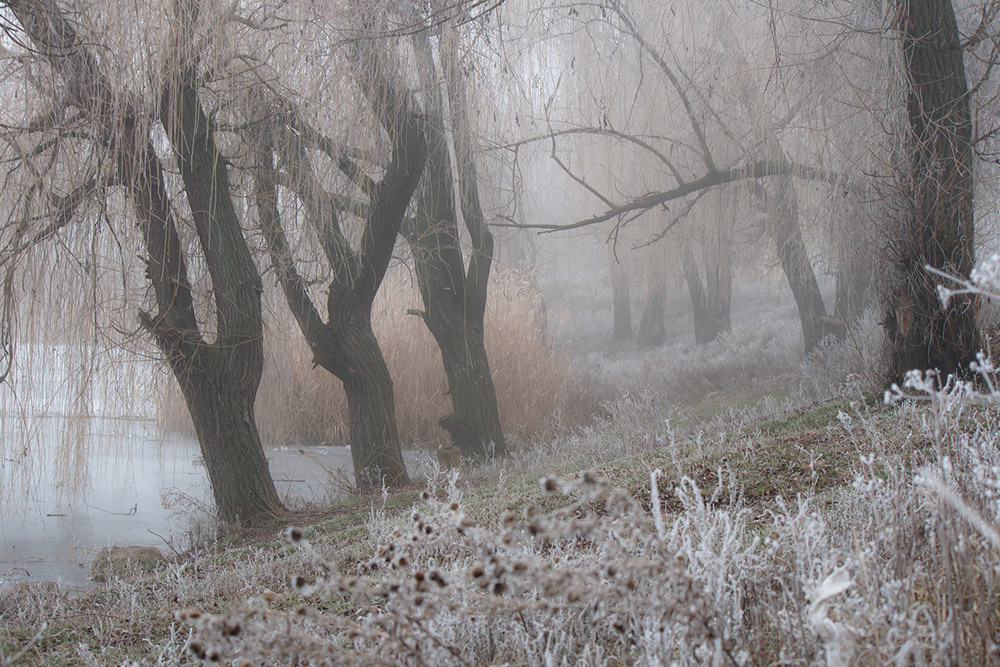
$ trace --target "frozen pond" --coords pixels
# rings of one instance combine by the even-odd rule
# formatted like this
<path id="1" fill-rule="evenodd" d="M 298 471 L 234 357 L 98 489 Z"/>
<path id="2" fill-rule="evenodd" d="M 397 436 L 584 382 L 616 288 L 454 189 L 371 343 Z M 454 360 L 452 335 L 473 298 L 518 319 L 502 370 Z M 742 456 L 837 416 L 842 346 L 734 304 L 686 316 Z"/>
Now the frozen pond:
<path id="1" fill-rule="evenodd" d="M 41 441 L 49 443 L 43 464 L 17 471 L 18 459 L 8 451 L 2 461 L 8 489 L 4 489 L 0 522 L 0 589 L 27 579 L 59 581 L 64 587 L 78 590 L 87 586 L 89 566 L 97 550 L 106 545 L 152 545 L 169 555 L 172 549 L 181 550 L 189 546 L 193 524 L 209 522 L 213 509 L 211 492 L 196 440 L 192 438 L 157 438 L 152 421 L 88 419 L 78 426 L 80 442 L 66 448 L 66 418 L 44 417 L 34 420 Z M 271 472 L 280 496 L 291 504 L 334 500 L 353 478 L 349 448 L 336 446 L 267 449 Z M 407 463 L 412 467 L 420 456 L 408 452 Z M 82 464 L 71 463 L 77 456 Z"/>

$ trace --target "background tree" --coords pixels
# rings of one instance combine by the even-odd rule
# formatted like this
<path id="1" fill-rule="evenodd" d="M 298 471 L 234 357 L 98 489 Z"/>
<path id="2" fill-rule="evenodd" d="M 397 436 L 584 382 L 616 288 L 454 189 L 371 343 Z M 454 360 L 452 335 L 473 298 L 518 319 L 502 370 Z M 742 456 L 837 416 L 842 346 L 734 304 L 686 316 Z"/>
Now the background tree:
<path id="1" fill-rule="evenodd" d="M 735 26 L 716 26 L 720 22 L 763 25 L 767 17 L 750 7 L 734 18 L 707 7 L 686 14 L 619 1 L 592 13 L 577 12 L 564 19 L 569 29 L 594 39 L 625 35 L 633 46 L 630 58 L 624 58 L 629 73 L 591 84 L 601 86 L 596 112 L 600 123 L 582 126 L 573 118 L 549 132 L 548 138 L 567 143 L 601 138 L 629 152 L 631 164 L 645 163 L 641 178 L 617 178 L 611 188 L 602 188 L 599 180 L 586 175 L 594 166 L 566 168 L 568 177 L 600 200 L 603 211 L 569 224 L 536 224 L 535 229 L 568 230 L 615 221 L 618 225 L 635 226 L 649 212 L 678 201 L 684 214 L 673 213 L 659 238 L 667 239 L 679 219 L 699 206 L 699 195 L 730 183 L 777 178 L 834 181 L 834 174 L 813 159 L 817 142 L 790 128 L 811 109 L 808 87 L 793 99 L 767 90 L 771 69 L 762 54 L 771 48 L 766 38 L 751 45 L 740 42 Z M 826 314 L 825 308 L 814 308 L 819 293 L 811 258 L 804 243 L 794 243 L 774 235 L 789 233 L 803 242 L 805 236 L 791 228 L 801 225 L 799 217 L 783 217 L 780 227 L 766 230 L 794 295 L 812 294 L 808 299 L 795 298 L 802 319 L 805 350 L 814 348 Z M 783 135 L 796 136 L 799 147 L 791 159 L 782 143 Z M 719 289 L 715 310 L 726 305 L 725 289 Z M 767 106 L 776 97 L 779 111 Z M 711 316 L 722 325 L 726 316 Z M 618 40 L 615 53 L 624 51 Z"/>

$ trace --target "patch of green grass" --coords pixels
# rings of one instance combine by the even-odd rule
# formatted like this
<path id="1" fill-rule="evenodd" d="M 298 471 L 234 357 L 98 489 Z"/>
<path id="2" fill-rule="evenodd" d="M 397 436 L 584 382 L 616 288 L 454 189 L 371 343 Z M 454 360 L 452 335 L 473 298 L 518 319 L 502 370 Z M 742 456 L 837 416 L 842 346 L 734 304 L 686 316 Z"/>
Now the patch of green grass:
<path id="1" fill-rule="evenodd" d="M 853 412 L 848 401 L 838 401 L 837 402 L 821 404 L 803 411 L 797 412 L 785 418 L 768 420 L 760 424 L 761 431 L 776 433 L 784 433 L 796 431 L 805 431 L 822 429 L 838 421 L 838 414 L 842 412 L 849 414 Z"/>

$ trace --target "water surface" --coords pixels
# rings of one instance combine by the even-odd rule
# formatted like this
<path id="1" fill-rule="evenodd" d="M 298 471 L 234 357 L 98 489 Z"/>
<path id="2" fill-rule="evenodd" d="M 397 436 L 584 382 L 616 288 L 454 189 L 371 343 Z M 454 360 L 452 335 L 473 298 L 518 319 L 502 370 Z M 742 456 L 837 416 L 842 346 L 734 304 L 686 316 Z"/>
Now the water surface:
<path id="1" fill-rule="evenodd" d="M 35 451 L 30 465 L 8 454 L 3 463 L 7 487 L 0 516 L 0 589 L 24 580 L 53 580 L 74 591 L 86 587 L 90 564 L 98 549 L 108 545 L 152 545 L 169 555 L 189 548 L 202 530 L 210 527 L 213 510 L 211 491 L 196 439 L 179 437 L 159 438 L 151 421 L 93 418 L 68 426 L 66 418 L 53 416 L 33 419 L 36 441 L 44 451 Z M 270 448 L 265 450 L 278 493 L 289 504 L 330 502 L 340 496 L 354 479 L 349 449 L 341 445 Z M 412 466 L 421 456 L 407 452 L 408 464 Z"/>

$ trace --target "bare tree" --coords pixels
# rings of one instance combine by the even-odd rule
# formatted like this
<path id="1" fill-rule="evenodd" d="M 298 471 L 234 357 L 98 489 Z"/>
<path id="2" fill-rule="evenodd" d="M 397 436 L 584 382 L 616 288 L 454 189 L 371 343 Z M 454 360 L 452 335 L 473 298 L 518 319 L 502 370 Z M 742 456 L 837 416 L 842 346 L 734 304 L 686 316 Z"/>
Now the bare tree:
<path id="1" fill-rule="evenodd" d="M 74 136 L 95 149 L 94 170 L 106 174 L 96 181 L 123 190 L 140 230 L 152 297 L 152 310 L 139 312 L 141 326 L 152 335 L 180 385 L 197 432 L 220 516 L 226 520 L 245 520 L 282 509 L 272 482 L 254 419 L 254 401 L 262 370 L 261 284 L 233 200 L 226 160 L 216 145 L 214 129 L 203 108 L 197 86 L 198 55 L 192 46 L 198 14 L 195 4 L 178 3 L 172 21 L 176 39 L 168 52 L 158 118 L 179 167 L 181 195 L 189 211 L 197 237 L 197 249 L 211 279 L 214 308 L 214 339 L 209 340 L 200 326 L 188 272 L 189 254 L 178 232 L 177 199 L 168 190 L 163 164 L 150 135 L 155 123 L 130 101 L 129 93 L 115 86 L 92 47 L 93 37 L 82 34 L 57 0 L 19 0 L 5 3 L 21 27 L 8 26 L 8 33 L 27 44 L 27 57 L 35 67 L 46 61 L 56 84 L 46 87 L 48 109 L 40 117 L 54 120 L 38 124 L 34 130 L 51 138 L 38 140 L 34 151 L 49 153 L 52 160 L 71 159 L 75 151 L 61 149 L 61 121 L 72 108 L 84 118 Z M 50 228 L 58 229 L 72 222 L 78 198 L 107 192 L 86 180 L 60 208 L 39 204 Z M 54 236 L 54 232 L 33 235 L 37 241 Z M 15 241 L 6 250 L 16 252 L 20 246 Z"/>
<path id="2" fill-rule="evenodd" d="M 459 35 L 451 25 L 444 25 L 438 39 L 437 64 L 432 36 L 422 32 L 412 37 L 427 100 L 424 108 L 426 133 L 430 149 L 427 173 L 416 203 L 416 212 L 403 231 L 410 245 L 424 309 L 418 312 L 441 350 L 453 411 L 439 422 L 467 460 L 483 460 L 507 455 L 492 376 L 484 342 L 484 319 L 494 243 L 481 206 L 474 139 L 467 110 L 465 83 L 459 69 Z M 466 267 L 459 225 L 460 219 L 471 243 Z M 444 85 L 439 85 L 439 73 L 444 79 Z"/>
<path id="3" fill-rule="evenodd" d="M 393 383 L 371 324 L 372 303 L 387 271 L 399 229 L 423 170 L 428 150 L 422 124 L 402 76 L 392 40 L 376 32 L 354 42 L 350 47 L 354 76 L 388 143 L 389 160 L 376 168 L 381 177 L 371 174 L 352 157 L 350 147 L 342 147 L 306 120 L 296 107 L 262 86 L 255 89 L 254 98 L 263 102 L 251 140 L 254 156 L 255 204 L 271 262 L 289 308 L 311 348 L 315 362 L 342 380 L 349 408 L 350 442 L 357 486 L 364 491 L 408 482 L 395 419 Z M 294 215 L 283 215 L 279 186 L 300 202 L 329 271 L 324 318 L 315 306 L 305 280 L 298 269 L 294 246 L 285 227 Z M 346 176 L 357 197 L 339 194 L 325 185 L 322 170 L 333 169 Z M 359 240 L 354 248 L 345 231 L 343 218 L 355 218 L 363 224 Z"/>

